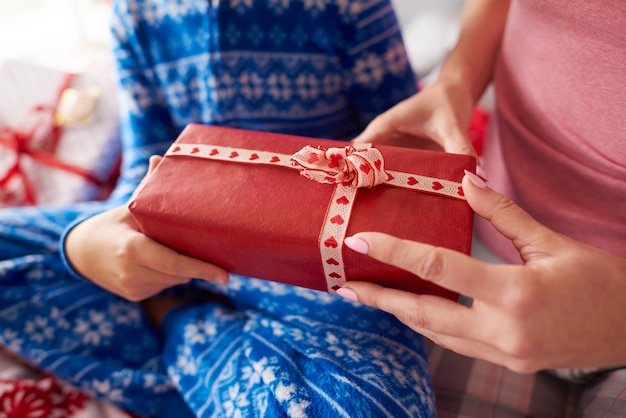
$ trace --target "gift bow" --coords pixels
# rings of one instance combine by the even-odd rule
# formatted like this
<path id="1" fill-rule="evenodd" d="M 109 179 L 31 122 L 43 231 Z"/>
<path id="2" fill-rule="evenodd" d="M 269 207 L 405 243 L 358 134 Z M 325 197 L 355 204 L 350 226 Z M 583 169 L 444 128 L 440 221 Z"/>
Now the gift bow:
<path id="1" fill-rule="evenodd" d="M 101 186 L 105 183 L 90 172 L 80 167 L 69 164 L 59 159 L 54 153 L 42 150 L 32 149 L 28 147 L 28 142 L 33 138 L 5 127 L 0 130 L 0 146 L 4 146 L 15 151 L 15 159 L 12 165 L 0 179 L 0 188 L 7 185 L 12 178 L 18 175 L 21 179 L 24 189 L 24 198 L 25 204 L 30 205 L 36 204 L 36 197 L 34 187 L 23 170 L 21 164 L 21 159 L 27 155 L 33 160 L 42 164 L 68 172 L 82 177 L 93 184 Z"/>
<path id="2" fill-rule="evenodd" d="M 363 187 L 370 188 L 384 183 L 391 177 L 385 172 L 383 155 L 378 149 L 370 147 L 363 149 L 357 149 L 351 145 L 341 148 L 336 147 L 325 149 L 307 146 L 293 155 L 291 159 L 293 166 L 300 169 L 300 175 L 320 183 L 335 184 L 358 188 Z"/>
<path id="3" fill-rule="evenodd" d="M 235 163 L 270 165 L 299 170 L 304 177 L 323 183 L 334 184 L 334 188 L 320 232 L 318 241 L 320 257 L 328 290 L 332 294 L 347 281 L 342 249 L 344 240 L 359 187 L 373 187 L 381 184 L 410 190 L 437 194 L 457 199 L 464 200 L 462 186 L 458 182 L 411 173 L 385 169 L 383 156 L 379 149 L 373 148 L 356 149 L 351 145 L 341 148 L 331 148 L 325 149 L 306 146 L 294 154 L 284 154 L 275 152 L 215 145 L 176 142 L 166 151 L 165 157 L 189 157 Z"/>
<path id="4" fill-rule="evenodd" d="M 24 202 L 28 205 L 36 204 L 35 190 L 32 184 L 22 169 L 21 160 L 26 154 L 33 160 L 45 165 L 78 175 L 99 186 L 104 186 L 104 182 L 85 169 L 63 162 L 53 153 L 62 133 L 62 126 L 55 123 L 54 119 L 60 96 L 70 84 L 74 74 L 67 73 L 63 78 L 58 89 L 54 105 L 36 105 L 29 112 L 27 122 L 21 129 L 15 129 L 5 126 L 0 128 L 0 145 L 13 150 L 15 154 L 14 162 L 0 179 L 0 188 L 5 187 L 16 175 L 21 179 L 24 190 Z M 48 139 L 50 143 L 50 150 L 35 149 L 30 146 L 31 142 L 40 138 Z"/>

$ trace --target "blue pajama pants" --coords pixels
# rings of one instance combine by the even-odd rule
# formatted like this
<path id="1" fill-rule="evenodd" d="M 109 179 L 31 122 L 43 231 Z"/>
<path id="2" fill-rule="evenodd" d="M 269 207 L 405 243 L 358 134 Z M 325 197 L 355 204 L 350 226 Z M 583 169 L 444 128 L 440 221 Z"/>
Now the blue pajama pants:
<path id="1" fill-rule="evenodd" d="M 335 295 L 233 275 L 228 285 L 221 286 L 195 280 L 185 287 L 222 294 L 227 298 L 196 302 L 177 308 L 168 314 L 159 333 L 155 332 L 148 323 L 139 304 L 122 299 L 85 280 L 73 277 L 62 263 L 58 246 L 63 229 L 91 204 L 82 204 L 67 208 L 25 208 L 0 210 L 0 345 L 35 365 L 84 390 L 139 415 L 159 417 L 261 416 L 266 417 L 429 417 L 434 415 L 434 397 L 426 358 L 421 338 L 388 314 L 346 301 Z"/>

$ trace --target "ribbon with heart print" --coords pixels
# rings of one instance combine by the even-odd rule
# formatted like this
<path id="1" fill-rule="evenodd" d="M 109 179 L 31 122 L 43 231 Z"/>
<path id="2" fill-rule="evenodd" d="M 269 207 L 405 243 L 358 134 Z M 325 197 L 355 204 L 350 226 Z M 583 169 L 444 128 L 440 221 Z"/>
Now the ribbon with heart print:
<path id="1" fill-rule="evenodd" d="M 355 188 L 364 187 L 373 187 L 383 183 L 389 179 L 384 167 L 384 158 L 378 149 L 370 147 L 358 150 L 352 146 L 347 146 L 343 148 L 334 148 L 324 149 L 308 146 L 303 148 L 292 156 L 292 165 L 300 170 L 301 175 L 320 183 L 333 184 L 339 184 Z"/>
<path id="2" fill-rule="evenodd" d="M 307 146 L 292 155 L 264 151 L 203 144 L 195 144 L 173 143 L 164 156 L 188 156 L 212 160 L 254 164 L 274 165 L 299 170 L 302 176 L 320 183 L 334 184 L 335 188 L 326 213 L 319 237 L 319 249 L 328 291 L 332 294 L 346 282 L 346 276 L 341 245 L 345 237 L 353 206 L 359 188 L 364 187 L 368 188 L 383 185 L 443 195 L 457 199 L 465 200 L 461 184 L 448 180 L 385 169 L 384 158 L 380 150 L 370 146 L 358 149 L 351 145 L 341 148 L 330 148 L 326 149 Z"/>

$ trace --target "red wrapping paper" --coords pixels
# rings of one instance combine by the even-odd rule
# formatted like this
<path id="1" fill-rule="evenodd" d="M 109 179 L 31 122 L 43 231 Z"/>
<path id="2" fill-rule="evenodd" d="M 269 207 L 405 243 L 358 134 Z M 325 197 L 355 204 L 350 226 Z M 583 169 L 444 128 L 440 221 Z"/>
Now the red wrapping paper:
<path id="1" fill-rule="evenodd" d="M 233 273 L 324 291 L 327 287 L 320 254 L 320 233 L 335 186 L 316 182 L 301 176 L 296 169 L 169 155 L 162 160 L 129 207 L 141 230 L 148 236 L 182 253 L 214 263 Z M 473 223 L 473 213 L 466 201 L 437 194 L 380 185 L 370 188 L 359 188 L 347 229 L 346 237 L 362 231 L 377 231 L 470 254 Z M 205 144 L 293 154 L 305 146 L 344 147 L 351 144 L 345 142 L 192 124 L 185 129 L 174 144 Z M 375 147 L 382 152 L 386 169 L 460 182 L 466 169 L 475 171 L 474 157 L 379 145 Z M 396 288 L 424 294 L 434 294 L 453 299 L 459 295 L 427 282 L 408 272 L 384 264 L 344 247 L 340 241 L 347 280 L 365 280 Z"/>

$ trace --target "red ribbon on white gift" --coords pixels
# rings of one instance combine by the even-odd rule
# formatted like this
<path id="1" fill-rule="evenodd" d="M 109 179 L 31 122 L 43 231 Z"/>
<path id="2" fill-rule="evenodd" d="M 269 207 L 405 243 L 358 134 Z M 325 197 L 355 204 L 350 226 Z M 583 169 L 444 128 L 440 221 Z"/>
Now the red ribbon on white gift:
<path id="1" fill-rule="evenodd" d="M 94 184 L 102 187 L 105 183 L 87 170 L 67 163 L 60 159 L 53 153 L 62 134 L 63 127 L 55 123 L 54 118 L 61 95 L 70 84 L 74 75 L 68 72 L 63 78 L 58 88 L 52 105 L 35 105 L 28 113 L 29 118 L 18 130 L 6 126 L 0 127 L 0 145 L 10 149 L 16 154 L 14 162 L 0 179 L 0 188 L 6 185 L 16 176 L 20 178 L 24 189 L 24 202 L 27 206 L 36 204 L 36 197 L 34 188 L 27 176 L 23 171 L 20 163 L 22 157 L 26 155 L 39 163 L 71 173 L 82 177 Z M 35 149 L 29 144 L 36 139 L 47 139 L 49 143 L 49 150 Z"/>
<path id="2" fill-rule="evenodd" d="M 307 146 L 292 155 L 263 151 L 212 145 L 175 143 L 166 152 L 165 156 L 187 156 L 212 160 L 254 164 L 274 165 L 299 170 L 301 175 L 317 182 L 335 185 L 318 240 L 321 260 L 329 293 L 333 293 L 346 282 L 346 276 L 342 248 L 358 188 L 385 185 L 423 192 L 433 193 L 461 200 L 465 200 L 461 184 L 454 181 L 385 169 L 384 158 L 380 150 L 369 146 L 358 149 L 351 145 L 341 148 L 330 148 L 326 149 Z"/>

